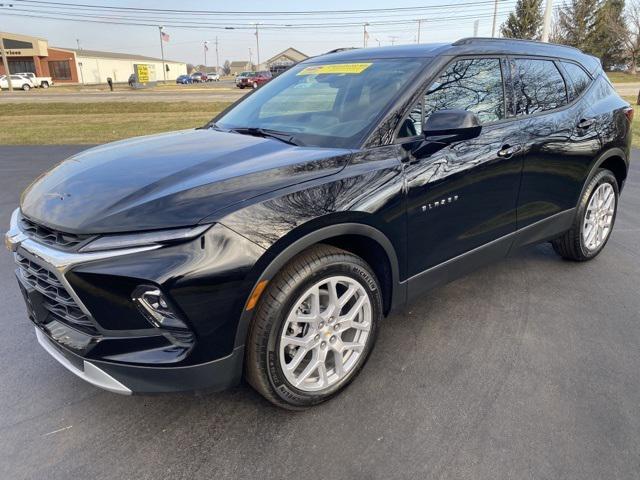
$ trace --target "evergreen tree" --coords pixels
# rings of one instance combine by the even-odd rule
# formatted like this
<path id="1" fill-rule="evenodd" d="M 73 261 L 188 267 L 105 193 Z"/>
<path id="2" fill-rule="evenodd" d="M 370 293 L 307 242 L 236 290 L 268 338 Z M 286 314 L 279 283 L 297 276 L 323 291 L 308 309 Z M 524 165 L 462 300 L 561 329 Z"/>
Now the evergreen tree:
<path id="1" fill-rule="evenodd" d="M 601 59 L 602 64 L 605 69 L 609 68 L 613 65 L 624 62 L 625 58 L 624 52 L 625 48 L 624 44 L 627 26 L 625 20 L 625 4 L 624 0 L 606 0 L 600 5 L 595 14 L 593 28 L 587 38 L 587 45 L 585 45 L 585 50 Z"/>
<path id="2" fill-rule="evenodd" d="M 601 59 L 604 69 L 608 68 L 617 63 L 624 62 L 625 53 L 625 38 L 627 31 L 624 0 L 572 0 L 562 6 L 558 14 L 556 34 L 553 39 L 557 42 L 576 47 Z"/>
<path id="3" fill-rule="evenodd" d="M 518 0 L 514 11 L 510 13 L 507 19 L 501 28 L 502 36 L 507 38 L 530 39 L 538 39 L 542 25 L 543 19 L 541 11 L 542 0 Z"/>

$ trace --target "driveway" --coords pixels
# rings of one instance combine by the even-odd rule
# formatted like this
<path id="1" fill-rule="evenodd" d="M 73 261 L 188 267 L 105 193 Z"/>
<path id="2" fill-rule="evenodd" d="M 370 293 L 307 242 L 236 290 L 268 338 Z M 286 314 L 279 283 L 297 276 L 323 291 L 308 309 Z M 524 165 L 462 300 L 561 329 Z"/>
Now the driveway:
<path id="1" fill-rule="evenodd" d="M 546 245 L 538 246 L 429 293 L 403 313 L 384 320 L 377 346 L 364 371 L 344 393 L 320 407 L 297 414 L 273 408 L 245 384 L 223 393 L 123 397 L 99 390 L 81 381 L 55 362 L 37 343 L 13 275 L 12 257 L 6 252 L 0 254 L 0 362 L 0 477 L 8 479 L 161 479 L 165 478 L 356 479 L 631 479 L 640 476 L 640 158 L 635 158 L 613 235 L 605 251 L 595 261 L 580 264 L 563 261 Z M 0 224 L 5 227 L 24 187 L 43 170 L 83 147 L 0 147 Z"/>

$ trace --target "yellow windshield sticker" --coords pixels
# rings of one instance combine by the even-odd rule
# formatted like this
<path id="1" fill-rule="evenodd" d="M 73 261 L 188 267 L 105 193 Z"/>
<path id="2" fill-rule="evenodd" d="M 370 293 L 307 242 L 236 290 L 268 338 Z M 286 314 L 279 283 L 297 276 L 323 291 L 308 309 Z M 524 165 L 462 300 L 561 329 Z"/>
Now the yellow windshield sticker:
<path id="1" fill-rule="evenodd" d="M 298 75 L 306 75 L 329 74 L 360 74 L 373 64 L 371 63 L 350 63 L 348 64 L 335 64 L 312 66 L 307 67 L 296 74 Z"/>

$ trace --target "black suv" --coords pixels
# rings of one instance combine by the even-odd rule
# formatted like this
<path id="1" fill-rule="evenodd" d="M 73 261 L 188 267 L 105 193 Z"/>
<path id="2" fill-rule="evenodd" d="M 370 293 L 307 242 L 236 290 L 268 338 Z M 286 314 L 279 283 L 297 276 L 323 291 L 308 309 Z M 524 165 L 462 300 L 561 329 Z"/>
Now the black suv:
<path id="1" fill-rule="evenodd" d="M 380 322 L 388 313 L 430 288 L 533 243 L 549 241 L 562 257 L 577 261 L 590 260 L 603 250 L 614 224 L 618 199 L 628 172 L 632 108 L 614 92 L 597 59 L 571 48 L 526 41 L 467 39 L 452 43 L 344 51 L 313 58 L 299 64 L 226 110 L 202 128 L 115 142 L 76 154 L 36 180 L 24 193 L 6 238 L 17 263 L 17 275 L 39 343 L 69 370 L 93 384 L 118 393 L 157 392 L 229 387 L 243 377 L 271 402 L 287 408 L 301 408 L 326 400 L 353 380 L 373 348 Z"/>

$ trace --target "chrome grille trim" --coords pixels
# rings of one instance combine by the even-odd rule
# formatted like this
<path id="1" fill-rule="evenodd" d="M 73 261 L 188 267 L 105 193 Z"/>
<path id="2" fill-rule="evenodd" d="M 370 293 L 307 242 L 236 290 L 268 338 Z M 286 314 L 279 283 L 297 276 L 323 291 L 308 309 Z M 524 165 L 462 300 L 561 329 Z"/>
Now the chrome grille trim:
<path id="1" fill-rule="evenodd" d="M 70 250 L 74 249 L 91 238 L 89 235 L 79 235 L 62 232 L 45 226 L 32 221 L 24 216 L 20 215 L 19 222 L 19 228 L 26 236 L 46 245 L 57 247 L 64 250 Z"/>
<path id="2" fill-rule="evenodd" d="M 53 318 L 71 326 L 77 327 L 86 332 L 95 335 L 98 331 L 95 321 L 85 314 L 56 274 L 41 263 L 37 263 L 16 251 L 15 260 L 19 268 L 21 278 L 25 283 L 39 292 L 43 295 L 43 306 Z"/>

